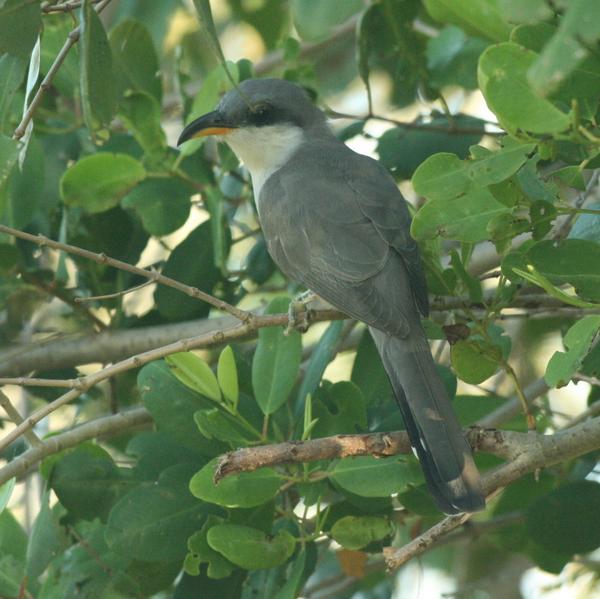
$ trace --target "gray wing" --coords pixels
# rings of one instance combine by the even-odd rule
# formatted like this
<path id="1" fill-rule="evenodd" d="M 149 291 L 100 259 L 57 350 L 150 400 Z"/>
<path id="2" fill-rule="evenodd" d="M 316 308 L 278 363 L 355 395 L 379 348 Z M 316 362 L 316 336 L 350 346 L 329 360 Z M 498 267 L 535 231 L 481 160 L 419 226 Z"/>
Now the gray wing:
<path id="1" fill-rule="evenodd" d="M 427 294 L 416 245 L 409 235 L 410 216 L 404 201 L 391 178 L 375 161 L 354 153 L 341 143 L 307 144 L 287 165 L 271 176 L 262 188 L 260 199 L 260 218 L 270 252 L 282 270 L 343 311 L 379 329 L 395 335 L 406 336 L 416 315 L 415 300 L 424 313 L 427 306 Z"/>

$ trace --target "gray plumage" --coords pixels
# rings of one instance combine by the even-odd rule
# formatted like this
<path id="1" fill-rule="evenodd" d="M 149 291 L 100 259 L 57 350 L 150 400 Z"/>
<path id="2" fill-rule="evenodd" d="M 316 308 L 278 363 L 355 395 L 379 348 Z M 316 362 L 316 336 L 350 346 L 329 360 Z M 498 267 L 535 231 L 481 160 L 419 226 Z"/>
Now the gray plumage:
<path id="1" fill-rule="evenodd" d="M 235 90 L 225 95 L 216 112 L 226 125 L 258 131 L 265 127 L 284 126 L 301 131 L 301 141 L 274 171 L 256 175 L 249 164 L 252 177 L 262 181 L 257 201 L 262 229 L 271 255 L 281 270 L 291 278 L 302 283 L 338 309 L 368 325 L 390 380 L 411 441 L 420 459 L 427 482 L 438 507 L 446 513 L 481 510 L 485 505 L 478 472 L 431 355 L 419 316 L 428 314 L 427 289 L 417 246 L 409 234 L 410 216 L 405 202 L 391 176 L 377 161 L 354 152 L 337 139 L 328 128 L 324 114 L 312 104 L 302 89 L 283 80 L 247 80 L 240 87 L 252 106 L 262 107 L 258 118 Z M 233 134 L 224 138 L 241 155 L 245 151 Z M 252 163 L 252 156 L 241 156 L 242 160 Z"/>

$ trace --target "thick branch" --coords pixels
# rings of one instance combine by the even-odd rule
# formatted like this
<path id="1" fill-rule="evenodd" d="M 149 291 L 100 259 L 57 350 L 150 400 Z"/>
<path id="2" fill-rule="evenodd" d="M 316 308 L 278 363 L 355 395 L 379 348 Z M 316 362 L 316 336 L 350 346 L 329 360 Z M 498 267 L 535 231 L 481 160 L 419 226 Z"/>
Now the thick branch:
<path id="1" fill-rule="evenodd" d="M 275 326 L 283 326 L 288 324 L 289 318 L 287 314 L 256 316 L 244 323 L 239 324 L 227 330 L 220 330 L 188 338 L 135 355 L 79 379 L 80 384 L 55 400 L 45 405 L 32 414 L 23 422 L 4 436 L 0 441 L 0 452 L 28 430 L 32 428 L 41 420 L 57 409 L 73 401 L 88 389 L 102 381 L 124 372 L 177 352 L 187 351 L 201 347 L 206 347 L 244 338 L 259 328 Z M 323 309 L 322 314 L 324 320 L 329 320 L 334 316 L 340 316 L 338 312 L 330 313 Z"/>
<path id="2" fill-rule="evenodd" d="M 15 346 L 0 352 L 0 377 L 14 377 L 23 376 L 35 370 L 50 370 L 98 362 L 107 363 L 121 360 L 133 354 L 171 343 L 188 335 L 192 332 L 196 334 L 213 332 L 230 328 L 238 322 L 237 318 L 226 316 L 216 318 L 193 320 L 180 323 L 159 325 L 122 330 L 107 330 L 92 335 L 88 334 L 36 343 L 25 346 Z M 523 308 L 529 313 L 538 309 L 552 312 L 571 308 L 544 294 L 525 294 L 514 299 L 510 308 Z M 444 313 L 450 310 L 468 307 L 473 311 L 484 305 L 470 303 L 467 298 L 446 297 L 434 299 L 430 310 L 434 313 Z M 313 310 L 311 314 L 311 320 L 316 321 L 323 320 L 321 310 Z M 331 311 L 326 311 L 333 318 L 343 318 L 341 314 L 336 315 Z"/>
<path id="3" fill-rule="evenodd" d="M 484 491 L 488 497 L 510 483 L 526 474 L 585 454 L 600 448 L 600 418 L 595 418 L 550 435 L 484 429 L 475 427 L 468 430 L 466 436 L 474 449 L 499 456 L 508 462 L 502 466 L 487 472 L 483 476 Z M 243 471 L 251 471 L 264 466 L 285 463 L 296 463 L 363 455 L 386 456 L 410 452 L 410 445 L 406 433 L 401 432 L 355 435 L 343 435 L 301 442 L 289 442 L 254 448 L 245 448 L 229 453 L 222 457 L 215 474 L 215 483 L 230 474 Z M 447 517 L 414 540 L 400 548 L 385 548 L 384 553 L 388 568 L 396 569 L 413 557 L 426 551 L 440 538 L 463 523 L 470 517 L 467 513 Z"/>
<path id="4" fill-rule="evenodd" d="M 14 477 L 21 476 L 32 467 L 48 456 L 77 445 L 90 439 L 117 434 L 134 427 L 152 423 L 152 418 L 145 408 L 138 408 L 130 411 L 93 420 L 66 432 L 52 436 L 28 450 L 9 463 L 0 470 L 0 485 Z"/>

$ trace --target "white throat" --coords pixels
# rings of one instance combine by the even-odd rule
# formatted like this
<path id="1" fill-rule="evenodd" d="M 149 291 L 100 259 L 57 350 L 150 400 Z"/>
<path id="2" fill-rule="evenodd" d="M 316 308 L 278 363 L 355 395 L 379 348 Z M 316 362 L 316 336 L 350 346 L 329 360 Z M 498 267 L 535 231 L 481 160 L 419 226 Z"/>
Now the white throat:
<path id="1" fill-rule="evenodd" d="M 255 199 L 258 207 L 260 191 L 264 184 L 271 175 L 285 164 L 302 143 L 304 136 L 302 129 L 296 126 L 279 124 L 260 127 L 248 127 L 236 129 L 226 135 L 224 139 L 251 173 Z"/>

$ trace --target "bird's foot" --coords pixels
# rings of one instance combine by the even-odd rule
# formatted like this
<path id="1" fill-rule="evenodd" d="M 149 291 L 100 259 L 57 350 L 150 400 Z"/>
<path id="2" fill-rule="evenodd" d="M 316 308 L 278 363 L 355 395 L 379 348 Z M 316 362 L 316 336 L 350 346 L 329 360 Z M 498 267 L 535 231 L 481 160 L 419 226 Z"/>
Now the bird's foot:
<path id="1" fill-rule="evenodd" d="M 300 294 L 293 298 L 288 307 L 288 323 L 284 331 L 285 336 L 296 330 L 303 333 L 307 331 L 310 325 L 311 311 L 307 309 L 306 305 L 317 298 L 316 294 L 309 290 Z"/>

